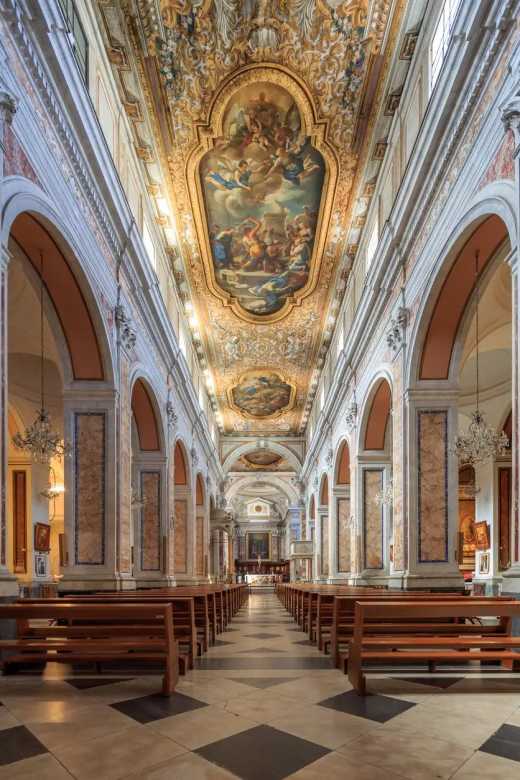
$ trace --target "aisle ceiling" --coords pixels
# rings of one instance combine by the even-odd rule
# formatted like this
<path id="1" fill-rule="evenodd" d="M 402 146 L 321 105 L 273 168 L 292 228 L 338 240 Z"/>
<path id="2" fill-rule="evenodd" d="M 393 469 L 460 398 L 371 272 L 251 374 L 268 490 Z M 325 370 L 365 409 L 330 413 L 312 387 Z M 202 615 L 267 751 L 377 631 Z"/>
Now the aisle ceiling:
<path id="1" fill-rule="evenodd" d="M 144 162 L 148 188 L 169 245 L 177 283 L 183 297 L 223 432 L 286 435 L 303 431 L 385 147 L 383 138 L 398 100 L 389 83 L 390 66 L 398 45 L 403 62 L 410 59 L 417 31 L 404 38 L 405 0 L 277 0 L 97 0 L 108 52 L 118 76 L 124 105 L 134 125 L 137 152 Z"/>

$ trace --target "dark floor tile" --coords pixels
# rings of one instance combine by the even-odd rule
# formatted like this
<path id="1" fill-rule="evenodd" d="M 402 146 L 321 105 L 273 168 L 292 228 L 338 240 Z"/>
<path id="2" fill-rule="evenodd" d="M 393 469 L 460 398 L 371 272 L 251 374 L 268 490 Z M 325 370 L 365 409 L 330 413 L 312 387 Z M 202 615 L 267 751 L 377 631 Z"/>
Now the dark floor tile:
<path id="1" fill-rule="evenodd" d="M 413 703 L 390 697 L 379 695 L 374 695 L 360 696 L 354 691 L 350 691 L 319 702 L 319 706 L 327 707 L 328 708 L 383 723 L 417 705 Z"/>
<path id="2" fill-rule="evenodd" d="M 113 708 L 143 724 L 157 720 L 208 706 L 206 703 L 180 693 L 175 693 L 168 697 L 157 694 L 150 695 L 143 697 L 127 700 L 109 705 Z"/>
<path id="3" fill-rule="evenodd" d="M 24 726 L 16 726 L 16 727 L 0 730 L 0 765 L 4 765 L 33 757 L 48 752 L 45 746 Z"/>
<path id="4" fill-rule="evenodd" d="M 520 727 L 508 724 L 504 724 L 480 747 L 480 751 L 488 753 L 515 761 L 520 762 Z"/>
<path id="5" fill-rule="evenodd" d="M 255 648 L 240 651 L 239 650 L 240 654 L 255 653 L 267 654 L 274 653 L 282 653 L 286 652 L 286 651 L 269 647 L 259 647 Z"/>
<path id="6" fill-rule="evenodd" d="M 447 689 L 464 678 L 458 677 L 393 677 L 392 679 L 400 681 L 409 682 L 438 688 Z"/>
<path id="7" fill-rule="evenodd" d="M 129 681 L 135 678 L 93 678 L 86 677 L 82 678 L 64 679 L 68 684 L 79 690 L 82 690 L 96 687 L 109 685 L 117 683 Z"/>
<path id="8" fill-rule="evenodd" d="M 229 646 L 233 644 L 234 644 L 234 642 L 219 640 L 217 639 L 212 646 L 215 647 Z"/>
<path id="9" fill-rule="evenodd" d="M 278 657 L 267 657 L 263 656 L 255 658 L 233 657 L 225 657 L 219 658 L 213 657 L 206 657 L 196 660 L 196 666 L 198 669 L 209 670 L 232 670 L 255 669 L 261 670 L 274 669 L 284 669 L 293 670 L 306 669 L 310 670 L 331 669 L 333 668 L 330 658 L 324 657 L 311 658 L 303 657 L 288 657 L 282 655 Z"/>
<path id="10" fill-rule="evenodd" d="M 253 638 L 263 640 L 269 639 L 280 638 L 280 634 L 259 633 L 257 634 L 245 634 L 244 636 L 247 638 Z"/>
<path id="11" fill-rule="evenodd" d="M 253 677 L 249 678 L 244 677 L 240 678 L 227 678 L 233 681 L 261 689 L 266 689 L 287 682 L 291 682 L 301 678 L 295 677 L 275 677 L 271 678 L 265 677 Z"/>
<path id="12" fill-rule="evenodd" d="M 195 751 L 207 760 L 227 770 L 243 780 L 281 780 L 329 753 L 330 751 L 309 741 L 293 736 L 268 726 L 259 726 L 223 740 L 212 743 Z"/>

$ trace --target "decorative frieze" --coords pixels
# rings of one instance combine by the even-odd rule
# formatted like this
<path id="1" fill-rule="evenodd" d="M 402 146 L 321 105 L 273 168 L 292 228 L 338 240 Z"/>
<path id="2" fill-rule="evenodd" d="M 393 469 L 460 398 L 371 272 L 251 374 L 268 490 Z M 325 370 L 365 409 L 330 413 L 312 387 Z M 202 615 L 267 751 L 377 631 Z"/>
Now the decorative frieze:
<path id="1" fill-rule="evenodd" d="M 173 404 L 169 399 L 166 405 L 166 412 L 167 420 L 169 428 L 173 430 L 177 427 L 178 421 L 178 416 L 175 411 Z"/>

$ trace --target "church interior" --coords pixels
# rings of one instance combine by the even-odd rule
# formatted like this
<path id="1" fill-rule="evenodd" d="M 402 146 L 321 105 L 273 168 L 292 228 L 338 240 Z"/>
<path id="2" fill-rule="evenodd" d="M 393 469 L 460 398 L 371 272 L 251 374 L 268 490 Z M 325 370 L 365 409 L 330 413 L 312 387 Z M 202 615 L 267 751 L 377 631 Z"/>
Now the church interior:
<path id="1" fill-rule="evenodd" d="M 517 780 L 520 775 L 520 372 L 520 0 L 0 0 L 0 780 L 436 780 Z"/>

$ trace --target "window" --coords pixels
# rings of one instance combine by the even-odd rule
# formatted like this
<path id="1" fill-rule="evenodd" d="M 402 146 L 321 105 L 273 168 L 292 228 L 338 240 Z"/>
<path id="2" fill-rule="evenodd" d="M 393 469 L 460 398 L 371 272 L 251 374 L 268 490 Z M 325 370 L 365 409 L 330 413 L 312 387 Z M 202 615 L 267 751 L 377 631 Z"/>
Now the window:
<path id="1" fill-rule="evenodd" d="M 367 272 L 374 258 L 377 249 L 378 241 L 378 224 L 377 219 L 373 226 L 368 243 L 366 255 L 366 270 Z"/>
<path id="2" fill-rule="evenodd" d="M 145 221 L 143 225 L 143 242 L 152 266 L 155 271 L 157 270 L 155 248 L 151 234 L 146 221 Z"/>
<path id="3" fill-rule="evenodd" d="M 444 0 L 443 7 L 434 32 L 431 45 L 430 54 L 431 69 L 430 74 L 430 91 L 432 91 L 439 76 L 447 51 L 453 26 L 458 8 L 460 4 L 460 0 Z"/>
<path id="4" fill-rule="evenodd" d="M 88 41 L 75 6 L 74 0 L 58 0 L 61 7 L 70 36 L 72 49 L 77 64 L 85 84 L 88 84 Z"/>

